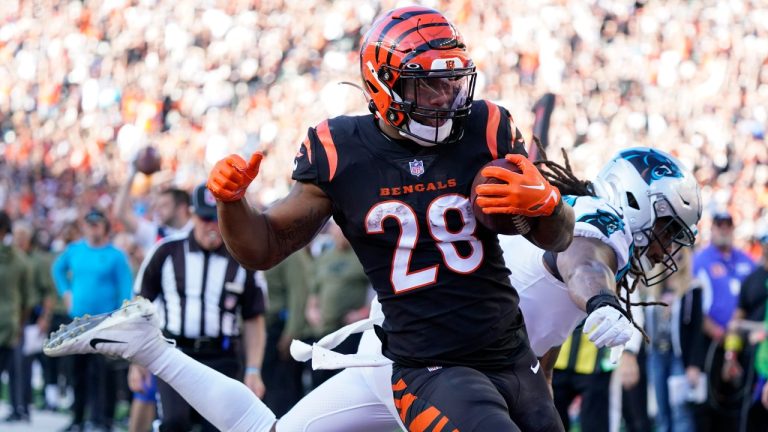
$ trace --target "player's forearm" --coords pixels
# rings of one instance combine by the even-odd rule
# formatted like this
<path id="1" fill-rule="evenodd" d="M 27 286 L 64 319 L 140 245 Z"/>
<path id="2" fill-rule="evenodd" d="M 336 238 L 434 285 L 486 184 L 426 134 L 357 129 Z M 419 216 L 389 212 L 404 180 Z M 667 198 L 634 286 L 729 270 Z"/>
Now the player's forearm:
<path id="1" fill-rule="evenodd" d="M 562 202 L 550 216 L 544 216 L 534 219 L 536 221 L 532 225 L 531 230 L 526 236 L 527 239 L 537 246 L 543 249 L 556 252 L 561 252 L 567 249 L 573 239 L 573 232 L 575 221 L 573 209 L 568 205 Z"/>
<path id="2" fill-rule="evenodd" d="M 257 270 L 264 270 L 270 268 L 280 261 L 277 257 L 288 256 L 271 246 L 277 243 L 269 238 L 274 237 L 271 226 L 266 216 L 255 209 L 244 199 L 232 202 L 217 202 L 217 206 L 220 230 L 227 249 L 240 264 L 247 268 Z"/>
<path id="3" fill-rule="evenodd" d="M 326 214 L 310 205 L 298 212 L 294 212 L 290 207 L 277 208 L 279 203 L 262 214 L 248 204 L 247 200 L 244 198 L 233 202 L 217 202 L 219 221 L 223 238 L 228 250 L 239 263 L 247 268 L 255 270 L 265 270 L 274 266 L 290 255 L 308 244 L 328 218 Z"/>
<path id="4" fill-rule="evenodd" d="M 572 270 L 563 272 L 561 271 L 571 299 L 577 307 L 584 311 L 586 311 L 588 301 L 593 297 L 600 294 L 615 294 L 615 283 L 613 274 L 608 266 L 598 261 L 592 261 L 577 265 Z"/>

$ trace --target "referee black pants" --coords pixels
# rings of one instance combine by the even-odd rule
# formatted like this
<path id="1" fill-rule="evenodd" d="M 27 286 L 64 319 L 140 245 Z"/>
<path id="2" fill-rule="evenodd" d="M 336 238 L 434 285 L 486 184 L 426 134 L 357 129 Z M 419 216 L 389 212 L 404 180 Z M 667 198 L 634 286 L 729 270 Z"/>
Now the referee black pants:
<path id="1" fill-rule="evenodd" d="M 601 372 L 590 374 L 580 374 L 570 371 L 555 370 L 553 374 L 553 388 L 555 405 L 566 430 L 570 430 L 570 419 L 568 413 L 568 408 L 576 397 L 580 395 L 582 399 L 579 420 L 582 431 L 597 432 L 609 432 L 609 393 L 611 372 Z"/>
<path id="2" fill-rule="evenodd" d="M 111 367 L 107 358 L 97 354 L 85 354 L 72 357 L 75 364 L 73 371 L 73 381 L 74 400 L 72 408 L 73 414 L 73 423 L 81 425 L 85 422 L 86 406 L 90 407 L 90 419 L 95 425 L 109 429 L 112 425 L 116 403 L 117 389 L 117 374 Z"/>
<path id="3" fill-rule="evenodd" d="M 161 432 L 186 432 L 191 430 L 193 424 L 198 423 L 202 426 L 202 432 L 214 432 L 219 431 L 195 411 L 190 406 L 173 388 L 159 378 L 157 384 L 160 400 Z M 184 351 L 191 357 L 203 364 L 231 378 L 240 381 L 241 377 L 242 364 L 237 354 L 233 352 L 203 355 Z"/>

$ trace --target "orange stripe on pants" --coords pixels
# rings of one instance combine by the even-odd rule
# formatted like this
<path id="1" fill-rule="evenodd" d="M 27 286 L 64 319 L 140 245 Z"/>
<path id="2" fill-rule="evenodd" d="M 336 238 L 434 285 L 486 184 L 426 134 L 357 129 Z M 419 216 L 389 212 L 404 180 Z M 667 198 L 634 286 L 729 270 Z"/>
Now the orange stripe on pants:
<path id="1" fill-rule="evenodd" d="M 432 406 L 431 406 L 419 414 L 414 419 L 410 424 L 408 428 L 410 432 L 424 432 L 434 420 L 440 413 L 438 409 Z"/>
<path id="2" fill-rule="evenodd" d="M 448 421 L 448 418 L 444 416 L 438 422 L 433 430 L 433 432 L 441 432 L 443 428 Z"/>

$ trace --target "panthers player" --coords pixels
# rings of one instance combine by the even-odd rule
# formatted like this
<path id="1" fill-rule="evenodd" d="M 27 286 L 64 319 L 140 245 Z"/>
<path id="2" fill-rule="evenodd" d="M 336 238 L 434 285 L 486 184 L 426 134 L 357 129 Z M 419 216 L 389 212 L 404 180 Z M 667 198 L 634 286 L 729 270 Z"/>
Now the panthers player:
<path id="1" fill-rule="evenodd" d="M 629 317 L 616 296 L 617 281 L 629 274 L 653 284 L 676 270 L 675 257 L 678 248 L 692 246 L 701 208 L 698 188 L 691 174 L 669 155 L 651 149 L 640 148 L 622 151 L 608 163 L 593 183 L 575 181 L 573 177 L 544 172 L 567 193 L 566 199 L 572 202 L 578 216 L 573 243 L 551 261 L 547 252 L 526 242 L 517 242 L 513 253 L 506 252 L 513 279 L 521 295 L 521 308 L 529 318 L 528 329 L 532 346 L 539 356 L 561 344 L 579 322 L 587 317 L 586 332 L 592 329 L 591 338 L 598 346 L 617 346 L 625 343 L 633 332 Z M 77 331 L 67 331 L 54 336 L 46 348 L 46 353 L 58 355 L 95 351 L 87 344 L 93 337 L 132 342 L 125 344 L 98 344 L 99 352 L 125 357 L 146 366 L 180 392 L 195 408 L 221 430 L 267 432 L 276 418 L 243 385 L 199 364 L 164 342 L 156 326 L 146 321 L 155 317 L 147 300 L 138 300 L 79 336 Z M 370 319 L 349 326 L 323 339 L 315 347 L 304 347 L 295 342 L 291 352 L 305 360 L 314 354 L 313 366 L 327 368 L 348 365 L 366 366 L 345 369 L 305 397 L 276 424 L 277 432 L 338 432 L 363 430 L 388 432 L 401 427 L 408 409 L 408 398 L 404 401 L 402 389 L 394 389 L 398 398 L 393 401 L 389 381 L 391 370 L 389 361 L 381 357 L 381 345 L 371 329 L 365 332 L 357 356 L 340 358 L 325 351 L 351 332 L 369 328 L 383 320 L 378 303 L 374 302 Z M 433 420 L 432 429 L 421 429 L 422 423 L 408 423 L 410 430 L 436 430 L 448 420 Z M 652 265 L 661 263 L 665 269 L 663 273 L 651 273 Z M 540 363 L 530 367 L 530 375 L 539 375 Z M 220 405 L 208 404 L 209 397 L 216 397 Z M 556 313 L 559 320 L 548 319 Z"/>
<path id="2" fill-rule="evenodd" d="M 702 209 L 699 188 L 692 174 L 670 155 L 650 148 L 630 148 L 620 152 L 605 165 L 593 182 L 579 181 L 565 168 L 546 160 L 539 163 L 550 168 L 542 172 L 564 192 L 564 199 L 573 206 L 576 217 L 574 240 L 566 251 L 558 253 L 539 249 L 527 242 L 506 238 L 502 241 L 506 257 L 519 257 L 511 276 L 513 285 L 518 288 L 524 313 L 528 317 L 546 314 L 557 316 L 558 320 L 538 320 L 527 325 L 533 351 L 541 357 L 545 372 L 549 378 L 560 347 L 576 326 L 586 318 L 583 330 L 597 346 L 621 347 L 632 335 L 633 327 L 629 296 L 638 281 L 651 285 L 661 282 L 677 270 L 675 257 L 680 248 L 693 246 Z M 623 305 L 618 297 L 624 295 Z"/>

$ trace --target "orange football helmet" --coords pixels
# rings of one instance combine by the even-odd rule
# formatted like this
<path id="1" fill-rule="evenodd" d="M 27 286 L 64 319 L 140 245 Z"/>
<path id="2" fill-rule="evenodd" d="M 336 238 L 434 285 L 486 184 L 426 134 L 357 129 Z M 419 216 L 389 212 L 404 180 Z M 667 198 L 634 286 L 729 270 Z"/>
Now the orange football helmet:
<path id="1" fill-rule="evenodd" d="M 360 53 L 360 63 L 363 86 L 367 93 L 371 112 L 399 131 L 401 135 L 425 146 L 458 141 L 463 133 L 464 120 L 468 117 L 472 103 L 476 74 L 475 67 L 467 52 L 463 39 L 454 26 L 440 13 L 432 9 L 419 6 L 411 6 L 391 10 L 377 20 L 363 37 Z"/>

